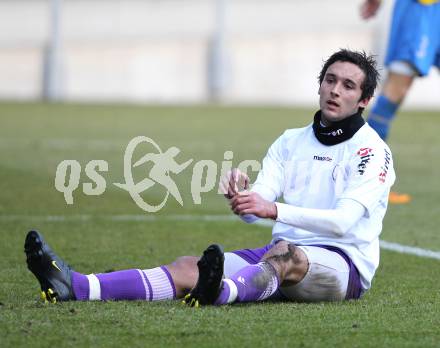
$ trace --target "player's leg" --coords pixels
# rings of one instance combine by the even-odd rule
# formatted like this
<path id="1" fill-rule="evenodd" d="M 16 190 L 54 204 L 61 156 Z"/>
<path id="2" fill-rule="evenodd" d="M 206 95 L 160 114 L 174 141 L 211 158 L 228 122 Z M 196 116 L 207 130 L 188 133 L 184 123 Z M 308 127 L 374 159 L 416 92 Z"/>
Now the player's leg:
<path id="1" fill-rule="evenodd" d="M 230 281 L 229 279 L 238 271 L 250 265 L 254 265 L 260 262 L 265 253 L 274 246 L 272 245 L 267 245 L 261 248 L 236 250 L 231 252 L 224 253 L 221 247 L 217 245 L 212 245 L 205 250 L 197 265 L 199 270 L 199 277 L 196 285 L 185 298 L 184 303 L 194 306 L 209 304 L 213 304 L 219 295 L 221 288 L 223 288 L 222 297 L 228 298 L 232 294 L 228 293 L 230 287 L 220 286 Z M 223 276 L 226 279 L 222 282 Z"/>
<path id="2" fill-rule="evenodd" d="M 368 118 L 368 122 L 385 141 L 387 139 L 391 123 L 401 104 L 408 92 L 415 77 L 427 75 L 431 66 L 436 64 L 436 57 L 439 57 L 440 47 L 440 34 L 438 28 L 438 24 L 440 20 L 440 3 L 433 4 L 428 6 L 416 1 L 397 0 L 395 4 L 393 18 L 385 63 L 388 67 L 389 75 L 386 81 L 381 94 L 378 98 Z M 391 191 L 388 202 L 395 204 L 404 204 L 410 202 L 411 195 L 399 193 Z"/>
<path id="3" fill-rule="evenodd" d="M 359 273 L 349 258 L 340 250 L 333 247 L 299 246 L 284 241 L 278 243 L 263 256 L 262 261 L 255 265 L 249 265 L 239 271 L 222 284 L 220 295 L 215 303 L 222 304 L 237 302 L 259 301 L 270 297 L 278 289 L 284 299 L 309 302 L 318 301 L 337 301 L 347 299 L 358 299 L 362 291 Z"/>
<path id="4" fill-rule="evenodd" d="M 74 292 L 77 300 L 141 300 L 152 301 L 169 300 L 183 297 L 189 290 L 195 286 L 198 275 L 197 264 L 198 258 L 191 256 L 183 256 L 178 258 L 170 264 L 147 269 L 132 269 L 106 273 L 85 275 L 76 272 L 72 272 L 72 283 Z"/>
<path id="5" fill-rule="evenodd" d="M 179 258 L 171 264 L 143 270 L 135 269 L 106 273 L 85 275 L 74 271 L 71 267 L 55 254 L 44 240 L 40 233 L 32 231 L 27 234 L 25 244 L 25 250 L 29 270 L 35 275 L 40 284 L 43 298 L 52 302 L 72 300 L 141 300 L 154 301 L 178 298 L 184 295 L 187 290 L 195 286 L 198 275 L 198 271 L 196 265 L 198 258 L 189 256 Z"/>
<path id="6" fill-rule="evenodd" d="M 301 281 L 307 272 L 308 268 L 308 260 L 306 254 L 299 248 L 293 244 L 285 241 L 279 241 L 264 254 L 259 262 L 255 264 L 251 264 L 241 269 L 230 277 L 223 280 L 222 289 L 215 303 L 218 305 L 236 302 L 246 302 L 261 301 L 274 296 L 280 286 L 297 284 Z"/>
<path id="7" fill-rule="evenodd" d="M 368 117 L 368 123 L 378 134 L 385 142 L 387 140 L 389 133 L 391 124 L 401 104 L 408 92 L 417 73 L 412 66 L 405 62 L 401 61 L 397 61 L 390 64 L 389 68 L 389 72 L 381 93 L 378 97 Z M 389 195 L 389 202 L 393 204 L 405 204 L 411 202 L 411 196 L 406 193 L 399 193 L 392 190 Z"/>
<path id="8" fill-rule="evenodd" d="M 410 65 L 404 62 L 395 62 L 394 66 L 399 65 L 406 66 L 407 70 L 407 74 L 390 70 L 381 93 L 378 97 L 368 117 L 368 123 L 379 135 L 386 142 L 389 132 L 391 123 L 393 120 L 401 104 L 408 92 L 416 75 L 416 73 Z"/>
<path id="9" fill-rule="evenodd" d="M 413 67 L 409 63 L 401 61 L 395 61 L 389 65 L 389 72 L 381 93 L 378 97 L 368 117 L 368 123 L 378 134 L 385 142 L 388 137 L 391 124 L 401 104 L 408 92 L 417 73 Z M 411 202 L 411 196 L 406 193 L 399 193 L 391 190 L 389 197 L 389 202 L 393 204 L 405 204 Z"/>
<path id="10" fill-rule="evenodd" d="M 440 9 L 439 4 L 432 6 L 426 6 L 414 1 L 397 0 L 395 4 L 386 57 L 385 64 L 389 73 L 381 92 L 368 118 L 369 125 L 376 130 L 382 139 L 386 140 L 388 136 L 390 125 L 409 90 L 415 77 L 427 75 L 436 57 L 439 38 L 438 25 L 440 18 Z"/>
<path id="11" fill-rule="evenodd" d="M 359 299 L 362 293 L 362 287 L 359 273 L 349 257 L 340 250 L 333 247 L 299 246 L 307 257 L 309 265 L 307 271 L 302 280 L 295 284 L 291 284 L 283 283 L 280 287 L 280 292 L 288 299 L 296 301 L 308 302 L 323 301 L 340 301 L 346 299 Z"/>
<path id="12" fill-rule="evenodd" d="M 251 253 L 257 251 L 259 262 L 254 264 L 249 264 L 239 270 L 230 276 L 222 280 L 223 270 L 222 254 L 221 249 L 211 246 L 207 249 L 202 257 L 201 261 L 205 260 L 201 268 L 199 264 L 199 278 L 196 287 L 185 297 L 185 302 L 190 305 L 209 304 L 214 304 L 219 305 L 236 302 L 241 302 L 260 301 L 266 299 L 275 295 L 280 284 L 295 284 L 300 281 L 307 271 L 308 263 L 307 259 L 303 251 L 295 246 L 284 241 L 281 241 L 274 245 L 259 249 L 247 250 Z M 205 258 L 205 254 L 209 249 L 216 257 Z M 264 249 L 264 254 L 260 252 Z"/>
<path id="13" fill-rule="evenodd" d="M 186 298 L 186 303 L 190 305 L 207 304 L 214 304 L 219 305 L 236 302 L 244 302 L 259 301 L 275 296 L 277 288 L 284 298 L 299 301 L 330 301 L 359 298 L 362 290 L 359 273 L 353 263 L 341 250 L 332 247 L 296 246 L 285 241 L 281 241 L 267 251 L 258 263 L 248 265 L 239 270 L 233 275 L 222 280 L 218 276 L 221 265 L 215 264 L 207 270 L 200 269 L 200 276 L 205 275 L 204 279 L 200 278 L 196 286 Z M 215 275 L 209 277 L 209 273 Z"/>

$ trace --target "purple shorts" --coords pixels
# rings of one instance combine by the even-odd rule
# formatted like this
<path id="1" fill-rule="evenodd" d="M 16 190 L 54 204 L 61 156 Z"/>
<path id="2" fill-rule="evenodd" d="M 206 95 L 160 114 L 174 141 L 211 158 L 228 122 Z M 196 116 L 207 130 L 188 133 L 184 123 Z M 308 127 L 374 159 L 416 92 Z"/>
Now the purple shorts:
<path id="1" fill-rule="evenodd" d="M 359 299 L 362 294 L 362 290 L 359 272 L 354 264 L 345 252 L 338 248 L 333 246 L 319 245 L 310 245 L 308 246 L 318 247 L 334 252 L 340 255 L 346 262 L 349 268 L 349 277 L 346 295 L 346 300 L 353 299 Z M 255 264 L 261 261 L 262 258 L 265 253 L 272 248 L 274 244 L 269 244 L 263 247 L 254 249 L 244 249 L 232 251 L 235 254 L 243 259 L 247 262 L 251 264 Z"/>

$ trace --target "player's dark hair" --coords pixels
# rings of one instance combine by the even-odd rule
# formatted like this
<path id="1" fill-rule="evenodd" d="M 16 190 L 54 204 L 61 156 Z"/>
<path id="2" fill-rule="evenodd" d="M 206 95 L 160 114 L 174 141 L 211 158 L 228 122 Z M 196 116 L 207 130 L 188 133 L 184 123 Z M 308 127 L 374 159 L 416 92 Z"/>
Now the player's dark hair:
<path id="1" fill-rule="evenodd" d="M 362 94 L 359 100 L 372 97 L 377 86 L 380 74 L 377 69 L 377 63 L 374 56 L 368 55 L 363 51 L 361 52 L 357 51 L 353 51 L 346 49 L 342 49 L 333 54 L 325 61 L 321 71 L 319 75 L 319 84 L 321 85 L 322 82 L 329 66 L 336 62 L 349 62 L 354 64 L 360 68 L 364 72 L 365 76 L 364 80 L 361 86 Z"/>

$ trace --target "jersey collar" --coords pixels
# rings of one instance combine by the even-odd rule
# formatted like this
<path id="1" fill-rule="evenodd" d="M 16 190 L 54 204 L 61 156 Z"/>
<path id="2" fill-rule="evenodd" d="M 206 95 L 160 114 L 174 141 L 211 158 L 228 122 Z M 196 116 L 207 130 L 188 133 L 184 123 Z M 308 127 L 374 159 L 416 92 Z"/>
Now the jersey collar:
<path id="1" fill-rule="evenodd" d="M 360 111 L 340 121 L 334 123 L 330 126 L 326 127 L 321 125 L 321 109 L 315 113 L 313 124 L 313 130 L 315 135 L 319 142 L 325 145 L 329 146 L 338 144 L 343 142 L 351 138 L 365 123 L 364 119 L 362 117 Z"/>

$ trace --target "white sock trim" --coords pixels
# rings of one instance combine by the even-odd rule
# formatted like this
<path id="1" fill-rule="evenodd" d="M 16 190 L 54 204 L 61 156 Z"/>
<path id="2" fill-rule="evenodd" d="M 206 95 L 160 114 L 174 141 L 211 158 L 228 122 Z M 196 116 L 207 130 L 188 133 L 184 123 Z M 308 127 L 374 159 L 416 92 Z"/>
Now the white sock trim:
<path id="1" fill-rule="evenodd" d="M 238 295 L 238 290 L 236 284 L 230 279 L 223 279 L 223 283 L 224 281 L 227 285 L 228 284 L 230 291 L 229 296 L 227 301 L 228 305 L 230 303 L 236 302 L 235 301 Z"/>
<path id="2" fill-rule="evenodd" d="M 144 286 L 145 292 L 145 300 L 149 301 L 149 290 L 146 282 L 144 276 L 143 272 L 141 270 L 137 269 L 138 273 L 139 271 L 139 275 L 141 278 Z"/>
<path id="3" fill-rule="evenodd" d="M 89 300 L 101 300 L 101 289 L 99 279 L 94 274 L 86 275 L 87 279 L 88 277 L 89 285 Z"/>
<path id="4" fill-rule="evenodd" d="M 173 287 L 169 278 L 166 272 L 160 267 L 156 267 L 156 268 L 144 270 L 143 271 L 149 282 L 152 290 L 152 295 L 150 295 L 152 301 L 164 300 L 173 299 L 174 295 Z"/>

